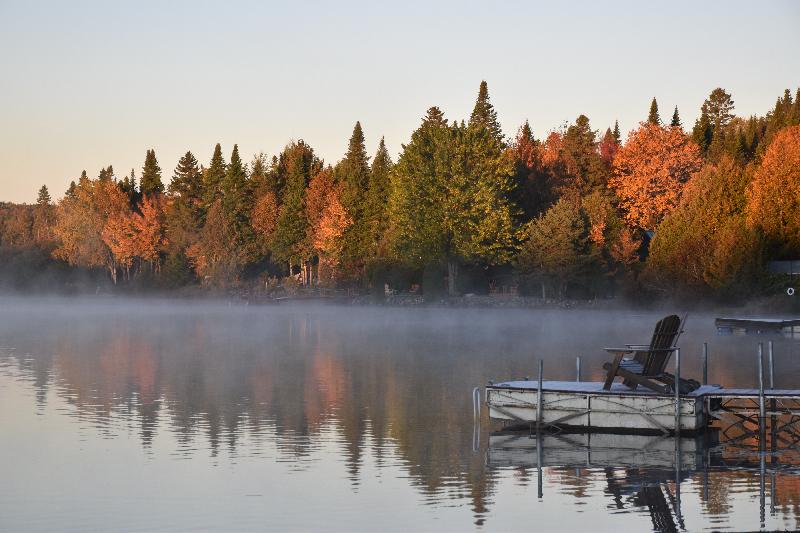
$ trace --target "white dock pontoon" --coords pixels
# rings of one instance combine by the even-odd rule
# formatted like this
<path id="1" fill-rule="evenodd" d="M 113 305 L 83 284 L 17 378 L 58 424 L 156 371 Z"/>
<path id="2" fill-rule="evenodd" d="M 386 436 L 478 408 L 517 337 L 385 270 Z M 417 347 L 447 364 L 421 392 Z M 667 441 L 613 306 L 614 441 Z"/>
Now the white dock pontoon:
<path id="1" fill-rule="evenodd" d="M 616 433 L 661 434 L 676 433 L 676 420 L 680 419 L 678 431 L 691 433 L 704 431 L 712 420 L 730 421 L 748 418 L 757 420 L 759 416 L 759 397 L 769 406 L 763 416 L 783 416 L 800 417 L 800 390 L 766 389 L 760 394 L 758 389 L 726 389 L 718 385 L 704 385 L 690 393 L 678 396 L 661 394 L 641 388 L 633 390 L 621 383 L 614 383 L 610 390 L 604 390 L 601 382 L 542 381 L 542 402 L 539 406 L 538 381 L 510 381 L 489 385 L 485 388 L 485 397 L 491 418 L 507 421 L 514 425 L 537 425 L 544 428 L 573 429 Z M 680 416 L 676 417 L 676 400 L 680 402 Z M 537 424 L 537 414 L 540 410 L 542 420 Z"/>

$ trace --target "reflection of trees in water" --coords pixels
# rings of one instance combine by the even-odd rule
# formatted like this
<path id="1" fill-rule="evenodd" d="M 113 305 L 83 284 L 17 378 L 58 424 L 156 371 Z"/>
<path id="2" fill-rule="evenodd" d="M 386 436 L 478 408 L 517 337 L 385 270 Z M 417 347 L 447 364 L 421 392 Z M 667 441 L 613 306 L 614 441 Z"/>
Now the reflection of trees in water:
<path id="1" fill-rule="evenodd" d="M 122 422 L 136 421 L 143 446 L 149 447 L 158 430 L 173 433 L 181 450 L 191 455 L 205 441 L 215 457 L 223 447 L 235 454 L 240 440 L 247 436 L 249 445 L 272 444 L 282 458 L 303 462 L 321 446 L 321 433 L 334 428 L 352 485 L 358 485 L 365 449 L 370 449 L 379 467 L 387 460 L 387 449 L 396 450 L 412 481 L 426 498 L 457 496 L 470 499 L 478 524 L 487 510 L 497 474 L 484 466 L 484 456 L 472 452 L 472 413 L 469 390 L 488 379 L 532 376 L 538 357 L 545 359 L 545 376 L 568 379 L 574 375 L 574 355 L 584 356 L 584 374 L 599 378 L 598 367 L 607 357 L 598 347 L 648 338 L 657 314 L 597 319 L 598 314 L 579 312 L 507 313 L 474 311 L 452 314 L 440 310 L 378 311 L 371 309 L 262 310 L 222 309 L 193 312 L 154 309 L 146 311 L 124 307 L 80 316 L 80 321 L 48 316 L 7 325 L 20 349 L 37 355 L 20 360 L 36 386 L 38 402 L 44 403 L 49 386 L 77 408 L 76 414 L 112 435 Z M 748 384 L 748 365 L 724 364 L 747 347 L 740 339 L 713 339 L 712 368 L 735 384 Z M 558 481 L 577 497 L 585 496 L 589 481 L 573 474 Z M 715 482 L 708 505 L 710 511 L 725 513 L 726 488 Z M 688 330 L 682 342 L 700 345 L 704 334 Z M 526 471 L 518 472 L 518 483 L 529 483 Z"/>

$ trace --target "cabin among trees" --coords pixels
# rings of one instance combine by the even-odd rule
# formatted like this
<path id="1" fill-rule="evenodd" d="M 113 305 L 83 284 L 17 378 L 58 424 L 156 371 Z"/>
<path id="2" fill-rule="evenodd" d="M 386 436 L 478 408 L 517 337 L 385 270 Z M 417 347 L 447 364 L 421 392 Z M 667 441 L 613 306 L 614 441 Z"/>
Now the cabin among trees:
<path id="1" fill-rule="evenodd" d="M 56 202 L 43 185 L 35 205 L 0 204 L 0 284 L 5 289 L 62 289 L 107 286 L 120 290 L 197 287 L 300 290 L 341 289 L 378 294 L 419 290 L 427 296 L 518 293 L 543 298 L 590 298 L 637 294 L 749 295 L 772 287 L 767 262 L 800 258 L 800 93 L 785 92 L 764 116 L 736 117 L 732 96 L 719 87 L 708 95 L 692 128 L 685 128 L 677 107 L 665 122 L 654 97 L 645 120 L 623 138 L 618 123 L 597 131 L 583 113 L 572 123 L 537 138 L 527 120 L 510 139 L 503 133 L 484 81 L 468 120 L 450 120 L 438 106 L 429 108 L 395 160 L 382 138 L 374 155 L 367 155 L 361 122 L 356 122 L 342 159 L 334 164 L 322 160 L 305 140 L 290 141 L 277 156 L 256 155 L 246 163 L 235 144 L 227 157 L 218 143 L 205 165 L 187 150 L 167 180 L 153 148 L 147 150 L 141 170 L 132 169 L 120 179 L 110 164 L 93 179 L 84 170 Z"/>

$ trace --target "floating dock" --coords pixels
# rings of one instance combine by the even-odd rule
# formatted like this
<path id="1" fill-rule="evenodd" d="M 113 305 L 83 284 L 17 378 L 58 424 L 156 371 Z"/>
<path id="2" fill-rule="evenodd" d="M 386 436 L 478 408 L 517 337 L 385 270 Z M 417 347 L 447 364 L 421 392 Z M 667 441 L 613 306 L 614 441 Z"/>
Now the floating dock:
<path id="1" fill-rule="evenodd" d="M 718 334 L 723 335 L 771 334 L 779 334 L 793 338 L 800 338 L 800 319 L 762 318 L 716 318 L 715 323 Z"/>
<path id="2" fill-rule="evenodd" d="M 713 420 L 730 422 L 769 416 L 800 417 L 800 390 L 758 389 L 726 389 L 718 385 L 704 385 L 690 393 L 677 396 L 658 393 L 640 388 L 635 391 L 620 383 L 614 383 L 610 390 L 603 390 L 603 382 L 541 381 L 541 404 L 539 400 L 539 383 L 535 381 L 510 381 L 486 386 L 485 395 L 490 417 L 515 425 L 573 431 L 577 430 L 593 432 L 647 434 L 699 433 L 704 431 Z"/>

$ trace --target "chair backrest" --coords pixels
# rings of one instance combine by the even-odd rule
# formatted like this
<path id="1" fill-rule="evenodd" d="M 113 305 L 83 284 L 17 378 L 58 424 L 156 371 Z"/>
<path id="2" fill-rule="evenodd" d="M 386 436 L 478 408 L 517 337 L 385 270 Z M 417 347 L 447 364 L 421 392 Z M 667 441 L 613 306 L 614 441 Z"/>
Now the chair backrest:
<path id="1" fill-rule="evenodd" d="M 673 352 L 666 350 L 673 347 L 681 332 L 681 319 L 676 315 L 669 315 L 661 320 L 656 324 L 650 346 L 650 350 L 647 354 L 644 361 L 641 361 L 643 365 L 643 375 L 656 375 L 660 374 L 664 371 L 672 353 Z"/>

